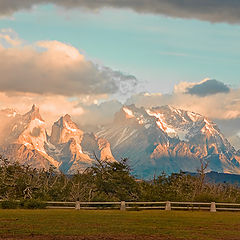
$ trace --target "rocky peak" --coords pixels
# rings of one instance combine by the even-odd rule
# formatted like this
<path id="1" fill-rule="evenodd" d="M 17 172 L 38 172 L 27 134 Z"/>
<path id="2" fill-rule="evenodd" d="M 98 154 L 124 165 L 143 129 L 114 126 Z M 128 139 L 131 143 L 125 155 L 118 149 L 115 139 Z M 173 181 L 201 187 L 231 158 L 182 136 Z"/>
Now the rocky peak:
<path id="1" fill-rule="evenodd" d="M 23 144 L 26 146 L 31 146 L 34 141 L 40 138 L 42 142 L 41 146 L 45 143 L 43 143 L 46 139 L 46 134 L 45 123 L 40 114 L 39 109 L 34 104 L 32 108 L 30 111 L 23 115 L 17 114 L 13 117 L 11 123 L 8 125 L 7 130 L 8 128 L 8 133 L 6 137 L 5 138 L 4 144 L 16 143 Z"/>
<path id="2" fill-rule="evenodd" d="M 148 116 L 145 109 L 143 108 L 137 108 L 133 103 L 132 105 L 124 106 L 122 107 L 120 111 L 115 114 L 114 123 L 115 124 L 125 125 L 129 125 L 129 124 L 138 126 L 139 124 L 141 125 L 145 122 L 146 122 Z"/>
<path id="3" fill-rule="evenodd" d="M 64 121 L 71 122 L 72 122 L 71 116 L 68 114 L 67 114 L 62 117 Z"/>
<path id="4" fill-rule="evenodd" d="M 111 162 L 116 161 L 114 158 L 112 154 L 110 143 L 105 139 L 101 138 L 98 139 L 98 144 L 100 152 L 100 160 L 105 161 Z"/>
<path id="5" fill-rule="evenodd" d="M 71 119 L 71 116 L 67 114 L 63 116 L 56 122 L 54 124 L 58 125 L 60 128 L 65 128 L 67 124 L 74 125 L 75 125 Z M 77 128 L 77 126 L 74 127 Z"/>
<path id="6" fill-rule="evenodd" d="M 43 122 L 44 122 L 43 118 L 41 117 L 39 107 L 38 108 L 35 104 L 31 107 L 33 108 L 23 116 L 27 119 L 25 120 L 28 120 L 29 121 L 37 119 Z"/>
<path id="7" fill-rule="evenodd" d="M 170 106 L 163 106 L 145 109 L 136 107 L 134 105 L 124 106 L 116 115 L 115 121 L 111 125 L 103 127 L 97 134 L 100 137 L 108 140 L 111 145 L 112 150 L 117 159 L 126 156 L 131 160 L 130 164 L 134 165 L 137 173 L 149 175 L 147 174 L 157 171 L 161 172 L 163 170 L 170 173 L 182 169 L 190 171 L 194 171 L 199 167 L 200 159 L 207 159 L 209 162 L 209 168 L 219 171 L 240 172 L 240 169 L 234 159 L 239 155 L 228 142 L 215 123 L 200 114 L 175 108 Z"/>
<path id="8" fill-rule="evenodd" d="M 70 115 L 66 114 L 66 115 L 62 117 L 57 121 L 56 121 L 52 127 L 52 132 L 50 138 L 50 142 L 54 145 L 56 145 L 68 142 L 71 138 L 75 139 L 78 144 L 82 143 L 81 142 L 82 137 L 83 133 L 78 127 L 71 119 Z"/>
<path id="9" fill-rule="evenodd" d="M 115 161 L 111 152 L 110 145 L 106 140 L 97 138 L 94 134 L 90 134 L 85 140 L 86 145 L 82 142 L 84 134 L 71 119 L 70 115 L 67 114 L 54 123 L 52 127 L 52 132 L 50 137 L 46 134 L 45 122 L 41 116 L 39 108 L 35 105 L 33 105 L 30 111 L 25 114 L 21 115 L 10 109 L 4 110 L 0 110 L 0 119 L 2 123 L 7 122 L 5 129 L 6 129 L 6 135 L 2 134 L 3 142 L 0 141 L 0 147 L 1 153 L 12 161 L 16 160 L 23 164 L 28 164 L 35 167 L 49 169 L 49 165 L 54 165 L 57 169 L 69 174 L 84 170 L 93 164 L 94 160 L 90 154 L 94 151 L 103 159 L 107 161 Z M 86 149 L 85 150 L 82 146 L 83 144 Z"/>

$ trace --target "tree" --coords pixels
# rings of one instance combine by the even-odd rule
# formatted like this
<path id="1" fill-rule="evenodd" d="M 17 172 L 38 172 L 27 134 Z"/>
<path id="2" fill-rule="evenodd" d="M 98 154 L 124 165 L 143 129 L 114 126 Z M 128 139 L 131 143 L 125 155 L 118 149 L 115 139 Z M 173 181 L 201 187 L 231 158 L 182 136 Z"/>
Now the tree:
<path id="1" fill-rule="evenodd" d="M 92 174 L 94 178 L 94 181 L 96 185 L 97 193 L 98 193 L 95 198 L 100 200 L 102 197 L 104 201 L 115 200 L 124 200 L 126 201 L 137 200 L 139 191 L 138 184 L 135 179 L 130 173 L 131 170 L 127 163 L 128 159 L 126 157 L 119 162 L 115 161 L 114 162 L 102 161 L 96 158 L 96 164 L 92 168 Z"/>

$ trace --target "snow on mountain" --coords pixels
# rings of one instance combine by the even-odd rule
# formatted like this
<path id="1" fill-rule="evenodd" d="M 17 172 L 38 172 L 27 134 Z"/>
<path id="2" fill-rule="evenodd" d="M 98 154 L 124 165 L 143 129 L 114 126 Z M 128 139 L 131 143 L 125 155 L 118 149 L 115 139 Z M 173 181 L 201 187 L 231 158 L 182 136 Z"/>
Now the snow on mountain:
<path id="1" fill-rule="evenodd" d="M 12 111 L 5 111 L 0 113 L 0 115 L 7 116 L 12 119 L 6 125 L 6 134 L 4 138 L 4 141 L 1 145 L 1 153 L 11 161 L 17 161 L 22 164 L 27 164 L 39 169 L 42 168 L 48 169 L 53 166 L 65 173 L 71 174 L 78 171 L 83 171 L 95 162 L 94 158 L 88 152 L 83 149 L 81 145 L 84 135 L 84 134 L 72 120 L 70 116 L 66 115 L 62 117 L 53 125 L 51 135 L 48 137 L 46 130 L 45 122 L 40 115 L 39 108 L 33 105 L 32 109 L 24 115 L 16 114 Z M 112 161 L 116 160 L 112 156 L 109 144 L 106 140 L 99 139 L 94 136 L 93 141 L 95 141 L 97 146 L 94 150 L 95 150 L 97 156 L 104 160 L 102 156 L 106 154 L 106 159 Z M 99 142 L 103 141 L 100 145 Z"/>
<path id="2" fill-rule="evenodd" d="M 52 128 L 52 132 L 50 138 L 50 142 L 54 145 L 60 144 L 68 142 L 71 138 L 74 138 L 79 145 L 83 136 L 83 131 L 80 130 L 77 126 L 71 119 L 70 115 L 68 115 L 68 114 L 63 117 L 62 117 L 56 122 L 54 124 Z"/>
<path id="3" fill-rule="evenodd" d="M 181 170 L 195 172 L 200 165 L 200 159 L 204 159 L 209 162 L 209 170 L 224 172 L 240 173 L 240 159 L 234 148 L 230 144 L 220 131 L 215 123 L 201 115 L 191 112 L 178 109 L 168 106 L 157 107 L 148 109 L 141 108 L 137 108 L 133 105 L 129 106 L 125 106 L 116 114 L 113 124 L 104 127 L 96 134 L 100 137 L 107 139 L 110 143 L 114 154 L 117 158 L 128 157 L 131 165 L 135 173 L 140 177 L 150 177 L 163 171 L 169 173 Z"/>
<path id="4" fill-rule="evenodd" d="M 49 155 L 56 159 L 60 164 L 59 169 L 64 172 L 71 173 L 78 171 L 82 171 L 92 164 L 95 161 L 86 153 L 84 153 L 81 144 L 84 133 L 77 126 L 71 119 L 70 115 L 66 115 L 60 118 L 57 122 L 55 122 L 52 128 L 52 132 L 49 141 L 52 144 L 48 146 L 48 151 Z"/>
<path id="5" fill-rule="evenodd" d="M 48 169 L 52 165 L 58 168 L 58 162 L 56 161 L 47 154 L 45 150 L 45 145 L 47 141 L 47 135 L 45 127 L 45 123 L 41 116 L 37 107 L 33 105 L 32 109 L 27 113 L 23 115 L 15 115 L 14 119 L 10 123 L 7 128 L 7 135 L 2 146 L 3 155 L 7 156 L 10 160 L 15 161 L 16 158 L 19 163 L 25 164 L 29 164 L 35 167 L 40 168 L 44 168 Z"/>
<path id="6" fill-rule="evenodd" d="M 229 141 L 235 148 L 239 150 L 240 153 L 240 132 L 238 132 L 238 133 L 230 137 L 229 136 Z"/>
<path id="7" fill-rule="evenodd" d="M 41 116 L 38 108 L 34 104 L 32 108 L 28 113 L 22 115 L 11 109 L 0 110 L 0 119 L 2 123 L 0 143 L 0 152 L 11 161 L 17 161 L 23 164 L 27 164 L 33 167 L 49 169 L 53 165 L 60 171 L 69 174 L 84 170 L 95 163 L 95 156 L 103 161 L 116 161 L 115 158 L 120 159 L 125 157 L 129 158 L 131 167 L 138 176 L 138 177 L 149 178 L 164 171 L 168 173 L 183 171 L 195 172 L 200 165 L 200 160 L 203 159 L 209 162 L 209 170 L 220 172 L 233 173 L 240 173 L 240 153 L 235 150 L 223 135 L 215 123 L 203 116 L 199 114 L 174 108 L 169 106 L 165 106 L 146 109 L 137 107 L 133 105 L 123 107 L 120 111 L 115 114 L 115 118 L 112 124 L 103 127 L 96 133 L 85 133 L 72 121 L 70 115 L 65 115 L 53 124 L 51 134 L 47 135 L 45 123 Z"/>

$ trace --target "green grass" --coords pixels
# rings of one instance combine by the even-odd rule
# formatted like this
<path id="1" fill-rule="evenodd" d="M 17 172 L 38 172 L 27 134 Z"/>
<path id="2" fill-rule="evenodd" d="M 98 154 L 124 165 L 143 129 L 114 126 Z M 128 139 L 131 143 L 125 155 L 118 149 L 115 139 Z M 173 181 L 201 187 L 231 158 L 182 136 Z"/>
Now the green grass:
<path id="1" fill-rule="evenodd" d="M 82 210 L 78 211 L 74 210 L 0 210 L 0 238 L 4 236 L 30 236 L 35 235 L 56 236 L 95 236 L 99 235 L 104 236 L 114 236 L 120 239 L 127 239 L 131 236 L 147 237 L 147 236 L 162 237 L 161 239 L 205 239 L 240 239 L 240 213 L 220 213 L 222 212 L 212 213 L 208 212 L 174 211 L 169 212 L 157 210 L 149 211 L 130 211 L 122 212 L 118 210 Z"/>

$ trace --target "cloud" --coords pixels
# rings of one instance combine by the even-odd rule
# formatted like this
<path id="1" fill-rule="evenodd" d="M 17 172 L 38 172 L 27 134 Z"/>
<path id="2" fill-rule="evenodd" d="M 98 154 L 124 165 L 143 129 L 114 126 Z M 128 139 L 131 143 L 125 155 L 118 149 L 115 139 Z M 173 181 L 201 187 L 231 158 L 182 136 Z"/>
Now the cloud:
<path id="1" fill-rule="evenodd" d="M 116 100 L 108 100 L 110 101 L 106 101 L 99 104 L 92 104 L 88 105 L 82 104 L 80 102 L 79 107 L 80 107 L 84 109 L 84 113 L 82 114 L 80 118 L 76 117 L 74 118 L 78 124 L 85 128 L 91 126 L 95 126 L 96 128 L 103 125 L 107 124 L 112 123 L 115 113 L 119 111 L 123 105 L 118 101 Z M 94 128 L 90 128 L 90 130 L 94 130 Z"/>
<path id="2" fill-rule="evenodd" d="M 79 105 L 79 100 L 77 99 L 70 101 L 67 97 L 59 95 L 43 95 L 28 93 L 11 95 L 4 92 L 0 92 L 0 109 L 11 108 L 15 109 L 19 113 L 23 114 L 27 112 L 31 109 L 32 105 L 35 104 L 40 108 L 40 112 L 43 118 L 46 122 L 49 132 L 53 123 L 59 118 L 64 115 L 68 113 L 76 118 L 80 118 L 84 113 L 83 107 Z"/>
<path id="3" fill-rule="evenodd" d="M 171 94 L 156 94 L 142 93 L 136 94 L 132 96 L 127 100 L 126 104 L 134 104 L 138 107 L 142 107 L 148 108 L 166 105 L 170 105 L 177 108 L 194 112 L 199 113 L 204 116 L 211 119 L 216 122 L 218 126 L 224 135 L 237 150 L 240 149 L 240 94 L 240 89 L 230 89 L 229 93 L 221 94 L 217 94 L 209 95 L 204 98 L 200 96 L 187 94 L 179 90 L 184 86 L 188 86 L 193 84 L 184 82 L 179 84 L 178 86 L 175 86 L 178 91 L 174 92 Z"/>
<path id="4" fill-rule="evenodd" d="M 223 129 L 223 134 L 227 137 L 229 137 L 237 135 L 240 131 L 240 118 L 235 118 L 233 119 L 217 119 L 216 121 L 218 125 L 221 128 L 219 129 Z"/>
<path id="5" fill-rule="evenodd" d="M 0 109 L 9 108 L 13 108 L 22 114 L 30 110 L 32 104 L 37 104 L 40 108 L 43 117 L 46 121 L 48 129 L 50 130 L 52 123 L 65 114 L 70 114 L 77 123 L 82 126 L 87 125 L 102 125 L 111 122 L 115 113 L 121 108 L 122 104 L 115 100 L 108 100 L 117 97 L 125 97 L 135 91 L 138 81 L 134 76 L 117 71 L 115 71 L 108 67 L 96 64 L 90 61 L 74 47 L 68 44 L 57 41 L 41 41 L 31 44 L 19 38 L 16 32 L 11 29 L 2 29 L 0 32 L 0 71 L 1 75 L 0 82 Z"/>
<path id="6" fill-rule="evenodd" d="M 30 45 L 22 43 L 18 38 L 14 38 L 5 31 L 0 32 L 0 70 L 1 74 L 0 85 L 0 91 L 43 94 L 52 94 L 68 96 L 115 94 L 123 94 L 134 89 L 138 82 L 134 76 L 129 75 L 116 71 L 104 66 L 100 66 L 88 60 L 74 47 L 58 41 L 41 41 Z M 3 44 L 1 40 L 5 42 Z"/>
<path id="7" fill-rule="evenodd" d="M 126 104 L 135 104 L 140 107 L 141 106 L 148 108 L 149 107 L 159 106 L 166 105 L 171 105 L 181 109 L 189 110 L 195 112 L 199 113 L 212 119 L 224 119 L 226 120 L 238 118 L 240 117 L 240 89 L 228 89 L 228 91 L 223 92 L 219 90 L 217 95 L 216 93 L 210 94 L 213 90 L 205 90 L 209 93 L 204 97 L 202 97 L 202 94 L 190 94 L 186 93 L 186 89 L 191 89 L 197 86 L 209 81 L 206 79 L 199 83 L 191 83 L 183 82 L 176 85 L 172 94 L 156 94 L 142 93 L 136 94 L 132 96 L 127 100 Z"/>
<path id="8" fill-rule="evenodd" d="M 99 103 L 97 99 L 92 96 L 85 96 L 80 98 L 70 99 L 68 97 L 60 95 L 42 95 L 30 93 L 16 94 L 13 95 L 2 92 L 0 92 L 0 110 L 8 108 L 15 109 L 18 113 L 23 114 L 27 112 L 31 109 L 32 105 L 35 104 L 40 108 L 40 113 L 46 123 L 48 133 L 52 132 L 51 131 L 52 124 L 62 116 L 69 114 L 72 118 L 79 126 L 82 129 L 88 131 L 95 131 L 100 126 L 111 123 L 114 118 L 114 114 L 119 111 L 122 105 L 119 101 L 115 100 L 109 100 L 105 99 L 105 101 L 102 100 L 103 96 L 100 97 L 103 102 Z M 1 121 L 0 130 L 4 129 L 3 121 L 2 123 Z M 1 135 L 0 138 L 1 141 Z"/>
<path id="9" fill-rule="evenodd" d="M 0 29 L 0 43 L 5 46 L 18 46 L 22 44 L 22 42 L 18 37 L 15 31 L 9 28 L 7 29 Z"/>
<path id="10" fill-rule="evenodd" d="M 183 82 L 175 86 L 175 91 L 171 94 L 156 94 L 142 93 L 136 94 L 132 96 L 127 100 L 126 104 L 134 104 L 139 107 L 143 106 L 143 107 L 147 108 L 168 105 L 181 109 L 195 112 L 213 120 L 213 121 L 217 123 L 222 132 L 236 149 L 240 149 L 240 138 L 235 135 L 240 132 L 240 89 L 230 89 L 229 92 L 222 94 L 216 94 L 208 95 L 204 97 L 196 95 L 186 94 L 185 91 L 189 86 L 193 86 L 192 83 Z"/>
<path id="11" fill-rule="evenodd" d="M 95 131 L 97 126 L 98 126 L 110 123 L 113 119 L 114 115 L 122 106 L 122 104 L 116 100 L 110 100 L 106 94 L 100 95 L 85 95 L 77 97 L 71 97 L 54 94 L 45 94 L 41 95 L 36 93 L 20 93 L 0 92 L 0 109 L 6 108 L 8 107 L 17 109 L 20 113 L 24 113 L 28 111 L 33 103 L 37 104 L 40 108 L 41 113 L 44 119 L 46 120 L 49 131 L 50 130 L 52 123 L 58 119 L 61 116 L 67 113 L 71 115 L 74 121 L 78 123 L 82 130 Z M 175 86 L 175 90 L 171 94 L 151 93 L 140 93 L 132 95 L 126 102 L 125 104 L 134 104 L 138 107 L 143 107 L 148 108 L 157 106 L 170 105 L 182 109 L 199 113 L 213 120 L 218 123 L 220 128 L 226 136 L 230 139 L 234 134 L 239 132 L 240 114 L 240 89 L 231 89 L 226 93 L 208 95 L 204 97 L 196 95 L 186 94 L 186 89 L 191 86 L 198 85 L 205 81 L 197 83 L 191 83 L 183 82 Z M 240 146 L 235 144 L 236 147 Z"/>
<path id="12" fill-rule="evenodd" d="M 187 94 L 196 95 L 200 97 L 203 97 L 220 93 L 228 93 L 230 92 L 230 88 L 228 86 L 221 82 L 213 79 L 210 79 L 194 85 L 186 89 L 186 92 Z"/>
<path id="13" fill-rule="evenodd" d="M 0 92 L 0 110 L 8 108 L 13 108 L 18 112 L 22 114 L 28 112 L 31 108 L 34 103 L 40 108 L 40 112 L 47 125 L 48 131 L 50 131 L 53 123 L 62 116 L 69 114 L 75 122 L 79 124 L 80 127 L 93 126 L 93 125 L 97 127 L 112 122 L 114 115 L 122 106 L 120 102 L 116 100 L 109 100 L 107 99 L 103 100 L 104 96 L 99 97 L 102 102 L 98 103 L 99 99 L 93 96 L 86 96 L 75 98 L 70 98 L 65 96 L 59 95 L 42 95 L 30 93 L 12 94 L 14 95 L 3 92 Z"/>
<path id="14" fill-rule="evenodd" d="M 240 96 L 240 89 L 230 89 L 224 84 L 216 80 L 206 79 L 198 83 L 181 82 L 175 86 L 172 94 L 150 93 L 139 93 L 131 96 L 126 102 L 126 104 L 134 104 L 138 107 L 143 107 L 147 108 L 168 105 L 181 109 L 195 112 L 213 120 L 235 148 L 240 150 Z M 186 93 L 193 90 L 193 94 Z M 200 86 L 199 88 L 195 88 L 195 86 Z"/>
<path id="15" fill-rule="evenodd" d="M 168 16 L 176 18 L 197 19 L 213 22 L 217 22 L 240 23 L 240 2 L 237 0 L 167 0 L 105 0 L 33 0 L 35 1 L 27 0 L 0 0 L 0 14 L 4 16 L 5 15 L 9 15 L 19 10 L 26 9 L 30 9 L 34 6 L 38 4 L 46 4 L 48 3 L 67 8 L 86 8 L 94 10 L 103 8 L 107 7 L 123 9 L 131 9 L 137 12 L 142 13 L 146 13 L 159 14 Z"/>

